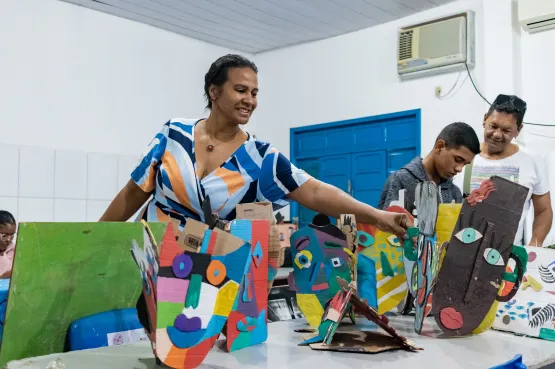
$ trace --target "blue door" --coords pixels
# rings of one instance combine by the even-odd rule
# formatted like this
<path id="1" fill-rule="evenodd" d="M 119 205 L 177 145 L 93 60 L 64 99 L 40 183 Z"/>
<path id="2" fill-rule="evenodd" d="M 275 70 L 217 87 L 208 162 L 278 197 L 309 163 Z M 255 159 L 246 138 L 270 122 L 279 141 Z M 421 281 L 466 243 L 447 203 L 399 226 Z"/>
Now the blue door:
<path id="1" fill-rule="evenodd" d="M 376 207 L 378 203 L 384 183 L 387 177 L 386 172 L 386 152 L 382 150 L 373 152 L 353 154 L 352 189 L 352 196 L 358 200 L 365 203 Z"/>
<path id="2" fill-rule="evenodd" d="M 388 176 L 405 165 L 420 153 L 421 134 L 420 130 L 421 118 L 419 109 L 409 111 L 375 116 L 339 122 L 314 125 L 291 129 L 291 161 L 312 176 L 337 187 L 359 200 L 373 206 L 377 206 L 383 186 Z M 291 210 L 291 219 L 302 227 L 310 224 L 316 213 L 293 203 Z"/>

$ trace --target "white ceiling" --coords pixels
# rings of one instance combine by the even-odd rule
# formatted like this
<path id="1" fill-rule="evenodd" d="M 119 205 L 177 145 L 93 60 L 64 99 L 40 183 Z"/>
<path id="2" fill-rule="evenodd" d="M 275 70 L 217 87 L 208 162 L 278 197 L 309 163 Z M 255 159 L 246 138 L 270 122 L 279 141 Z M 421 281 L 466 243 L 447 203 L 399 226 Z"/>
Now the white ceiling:
<path id="1" fill-rule="evenodd" d="M 257 53 L 287 46 L 331 37 L 359 30 L 397 19 L 447 3 L 454 0 L 62 0 L 157 27 L 203 41 L 229 48 L 250 53 Z"/>

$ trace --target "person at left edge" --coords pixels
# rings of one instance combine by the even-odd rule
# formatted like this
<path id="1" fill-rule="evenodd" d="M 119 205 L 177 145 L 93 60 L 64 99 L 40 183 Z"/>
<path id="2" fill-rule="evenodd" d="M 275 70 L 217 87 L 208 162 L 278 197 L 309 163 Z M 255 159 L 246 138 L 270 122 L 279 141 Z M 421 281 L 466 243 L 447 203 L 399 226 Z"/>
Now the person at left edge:
<path id="1" fill-rule="evenodd" d="M 276 209 L 294 201 L 311 210 L 338 218 L 340 214 L 354 214 L 358 222 L 374 225 L 383 230 L 403 237 L 412 224 L 407 215 L 382 211 L 358 201 L 339 189 L 315 179 L 296 167 L 270 144 L 255 139 L 241 128 L 248 122 L 257 105 L 258 85 L 256 64 L 239 55 L 225 55 L 214 62 L 205 76 L 204 93 L 210 113 L 206 119 L 172 119 L 164 125 L 149 146 L 136 169 L 131 173 L 131 179 L 110 204 L 100 221 L 127 221 L 152 195 L 153 197 L 138 218 L 150 221 L 167 221 L 171 218 L 178 219 L 183 227 L 188 218 L 204 221 L 201 205 L 205 196 L 209 195 L 213 212 L 217 212 L 222 219 L 234 220 L 236 204 L 260 201 L 271 201 Z"/>

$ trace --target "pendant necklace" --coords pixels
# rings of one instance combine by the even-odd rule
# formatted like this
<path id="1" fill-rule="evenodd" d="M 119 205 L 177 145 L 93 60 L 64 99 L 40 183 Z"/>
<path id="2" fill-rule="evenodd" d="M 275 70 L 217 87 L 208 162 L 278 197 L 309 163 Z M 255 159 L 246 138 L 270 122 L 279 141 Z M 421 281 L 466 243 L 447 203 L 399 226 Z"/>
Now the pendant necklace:
<path id="1" fill-rule="evenodd" d="M 211 144 L 208 144 L 206 147 L 206 151 L 210 153 L 211 152 L 215 149 L 216 145 L 217 146 L 221 144 L 219 143 L 215 145 Z"/>

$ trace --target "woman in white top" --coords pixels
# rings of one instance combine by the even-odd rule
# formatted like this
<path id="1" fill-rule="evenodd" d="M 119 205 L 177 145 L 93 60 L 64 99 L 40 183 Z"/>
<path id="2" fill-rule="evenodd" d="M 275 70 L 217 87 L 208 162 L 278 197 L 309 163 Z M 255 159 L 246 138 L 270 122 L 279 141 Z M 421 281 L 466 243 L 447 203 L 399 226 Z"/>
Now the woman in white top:
<path id="1" fill-rule="evenodd" d="M 516 245 L 523 245 L 524 218 L 532 202 L 534 209 L 533 234 L 529 245 L 541 247 L 553 223 L 553 215 L 550 197 L 547 169 L 541 159 L 524 152 L 511 141 L 518 136 L 522 129 L 524 115 L 526 111 L 526 102 L 516 96 L 499 95 L 493 103 L 484 117 L 484 141 L 481 146 L 481 153 L 475 157 L 472 165 L 465 168 L 463 191 L 467 193 L 479 187 L 482 181 L 495 175 L 505 178 L 529 188 L 529 192 L 517 233 L 514 241 Z"/>

